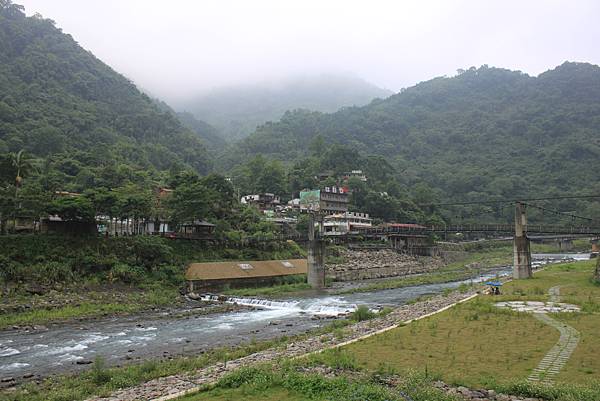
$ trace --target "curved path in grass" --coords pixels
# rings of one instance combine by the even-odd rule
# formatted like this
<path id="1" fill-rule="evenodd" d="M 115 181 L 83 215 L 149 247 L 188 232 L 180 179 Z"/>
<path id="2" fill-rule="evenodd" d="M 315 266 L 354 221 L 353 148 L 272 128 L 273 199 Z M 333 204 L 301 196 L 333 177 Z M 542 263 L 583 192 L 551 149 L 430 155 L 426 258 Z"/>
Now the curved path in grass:
<path id="1" fill-rule="evenodd" d="M 574 328 L 552 318 L 544 313 L 533 313 L 535 318 L 557 329 L 560 333 L 560 338 L 556 344 L 546 355 L 528 378 L 529 381 L 552 383 L 555 377 L 560 371 L 566 363 L 577 346 L 580 336 L 579 332 Z M 549 289 L 550 302 L 560 302 L 560 287 L 556 286 Z"/>

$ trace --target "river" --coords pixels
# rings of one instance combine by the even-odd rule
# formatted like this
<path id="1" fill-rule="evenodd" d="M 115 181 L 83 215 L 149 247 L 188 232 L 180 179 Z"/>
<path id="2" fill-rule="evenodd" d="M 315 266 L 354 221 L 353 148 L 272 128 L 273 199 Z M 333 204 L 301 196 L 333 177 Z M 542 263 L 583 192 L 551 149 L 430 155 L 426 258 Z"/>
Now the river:
<path id="1" fill-rule="evenodd" d="M 27 333 L 12 331 L 0 332 L 0 377 L 36 377 L 85 369 L 87 363 L 97 356 L 102 356 L 108 365 L 118 365 L 151 358 L 166 358 L 187 354 L 197 354 L 215 347 L 240 344 L 254 339 L 259 340 L 297 334 L 327 324 L 329 318 L 352 311 L 358 305 L 366 305 L 372 308 L 401 305 L 423 295 L 439 293 L 473 280 L 426 285 L 337 296 L 320 295 L 302 299 L 287 299 L 274 301 L 240 298 L 234 300 L 241 304 L 255 306 L 255 309 L 209 315 L 193 315 L 173 317 L 165 313 L 161 314 L 110 318 L 95 321 L 74 323 L 51 327 L 47 330 Z M 566 259 L 589 259 L 589 254 L 556 255 L 552 254 L 533 255 L 535 265 Z M 487 273 L 475 280 L 485 280 L 498 274 L 510 274 L 510 265 Z"/>

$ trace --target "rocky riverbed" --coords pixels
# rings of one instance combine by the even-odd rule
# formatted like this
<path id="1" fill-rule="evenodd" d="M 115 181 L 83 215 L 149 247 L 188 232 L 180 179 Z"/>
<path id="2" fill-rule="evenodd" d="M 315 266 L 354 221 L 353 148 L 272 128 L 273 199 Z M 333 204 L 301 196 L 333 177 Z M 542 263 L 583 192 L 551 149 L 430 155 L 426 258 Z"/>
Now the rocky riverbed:
<path id="1" fill-rule="evenodd" d="M 422 317 L 470 297 L 475 294 L 471 292 L 463 293 L 455 292 L 447 296 L 436 296 L 430 299 L 409 305 L 403 305 L 384 317 L 353 324 L 345 328 L 343 336 L 335 335 L 331 333 L 315 336 L 298 342 L 292 342 L 281 348 L 270 349 L 225 363 L 219 363 L 195 372 L 159 378 L 135 387 L 118 391 L 108 397 L 100 397 L 89 399 L 96 401 L 120 401 L 149 400 L 193 390 L 199 386 L 217 381 L 226 374 L 240 367 L 267 362 L 274 362 L 280 358 L 298 357 L 332 347 L 395 327 L 407 321 Z"/>
<path id="2" fill-rule="evenodd" d="M 436 296 L 427 300 L 398 308 L 386 316 L 372 320 L 357 323 L 344 328 L 344 336 L 334 335 L 330 333 L 316 336 L 301 341 L 289 343 L 284 347 L 268 349 L 236 360 L 216 364 L 192 373 L 177 375 L 156 379 L 138 386 L 118 391 L 107 397 L 94 397 L 87 401 L 112 401 L 167 400 L 196 391 L 201 386 L 215 382 L 228 373 L 245 366 L 271 362 L 275 363 L 281 358 L 297 358 L 326 349 L 342 345 L 376 333 L 394 328 L 409 321 L 423 317 L 458 302 L 463 301 L 475 295 L 474 292 L 461 293 L 455 292 L 447 296 Z M 500 394 L 493 390 L 481 389 L 472 389 L 461 386 L 453 386 L 437 381 L 434 386 L 447 393 L 468 401 L 545 401 L 538 398 L 525 398 L 512 395 Z M 320 369 L 319 373 L 327 377 L 333 377 L 339 374 L 347 374 L 327 367 L 314 367 L 307 370 Z M 381 380 L 385 384 L 394 387 L 403 379 L 398 376 L 392 376 Z"/>
<path id="3" fill-rule="evenodd" d="M 439 269 L 444 266 L 444 261 L 440 258 L 434 257 L 414 256 L 403 254 L 391 249 L 367 250 L 352 250 L 343 248 L 338 250 L 338 258 L 344 262 L 327 264 L 327 276 L 336 281 L 348 281 L 403 276 L 431 272 Z"/>

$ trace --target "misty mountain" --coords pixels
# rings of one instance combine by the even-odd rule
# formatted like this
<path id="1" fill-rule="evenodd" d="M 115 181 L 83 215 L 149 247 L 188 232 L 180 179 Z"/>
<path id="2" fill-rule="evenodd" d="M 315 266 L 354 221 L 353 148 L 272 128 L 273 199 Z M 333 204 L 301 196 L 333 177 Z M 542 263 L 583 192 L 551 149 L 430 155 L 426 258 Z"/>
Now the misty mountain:
<path id="1" fill-rule="evenodd" d="M 393 93 L 355 77 L 332 75 L 323 75 L 310 77 L 290 79 L 277 83 L 233 86 L 214 90 L 204 95 L 175 103 L 176 109 L 189 111 L 197 118 L 207 122 L 217 128 L 226 139 L 240 139 L 254 131 L 256 127 L 268 121 L 278 121 L 287 110 L 304 109 L 325 112 L 334 112 L 342 107 L 364 105 L 376 98 L 385 98 Z"/>
<path id="2" fill-rule="evenodd" d="M 217 129 L 204 121 L 196 119 L 193 114 L 186 112 L 175 113 L 182 123 L 182 124 L 193 131 L 203 140 L 206 147 L 212 151 L 220 151 L 226 146 L 226 142 Z"/>
<path id="3" fill-rule="evenodd" d="M 598 177 L 598 162 L 600 158 L 600 67 L 590 64 L 568 62 L 535 78 L 520 72 L 484 66 L 467 70 L 454 77 L 440 77 L 418 84 L 384 100 L 377 100 L 365 106 L 345 108 L 333 114 L 303 111 L 286 112 L 280 122 L 265 124 L 231 149 L 229 157 L 222 159 L 229 167 L 257 153 L 288 162 L 308 157 L 319 142 L 342 144 L 365 155 L 372 154 L 384 156 L 394 167 L 394 171 L 408 187 L 423 182 L 442 191 L 444 197 L 456 199 L 479 199 L 484 196 L 512 197 L 527 194 L 587 192 L 592 191 L 600 192 Z"/>
<path id="4" fill-rule="evenodd" d="M 128 80 L 78 45 L 74 39 L 54 26 L 53 21 L 36 16 L 26 17 L 20 6 L 0 1 L 0 153 L 23 150 L 34 156 L 46 159 L 50 170 L 57 173 L 52 176 L 56 186 L 73 185 L 74 189 L 93 186 L 98 178 L 104 176 L 114 180 L 118 176 L 137 181 L 154 177 L 160 171 L 188 166 L 200 172 L 211 170 L 212 163 L 199 135 L 184 127 L 173 113 L 160 107 Z"/>
<path id="5" fill-rule="evenodd" d="M 140 89 L 144 93 L 148 94 L 156 105 L 164 112 L 170 113 L 176 116 L 183 125 L 198 135 L 202 140 L 205 147 L 211 151 L 221 151 L 226 147 L 226 142 L 217 129 L 206 122 L 196 119 L 191 113 L 185 112 L 178 113 L 170 106 L 165 102 L 149 94 L 147 90 Z"/>

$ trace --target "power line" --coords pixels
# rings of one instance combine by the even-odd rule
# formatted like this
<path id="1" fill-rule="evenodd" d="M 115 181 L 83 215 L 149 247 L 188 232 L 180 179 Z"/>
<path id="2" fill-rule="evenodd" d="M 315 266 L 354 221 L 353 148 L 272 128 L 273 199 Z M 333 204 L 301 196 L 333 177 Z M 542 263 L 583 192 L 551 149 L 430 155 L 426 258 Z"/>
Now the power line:
<path id="1" fill-rule="evenodd" d="M 474 201 L 454 202 L 444 203 L 440 203 L 418 204 L 418 206 L 450 206 L 473 205 L 495 204 L 534 201 L 558 200 L 567 199 L 581 199 L 600 198 L 600 194 L 596 195 L 581 195 L 544 197 L 540 198 L 530 198 L 510 199 L 494 200 Z"/>

